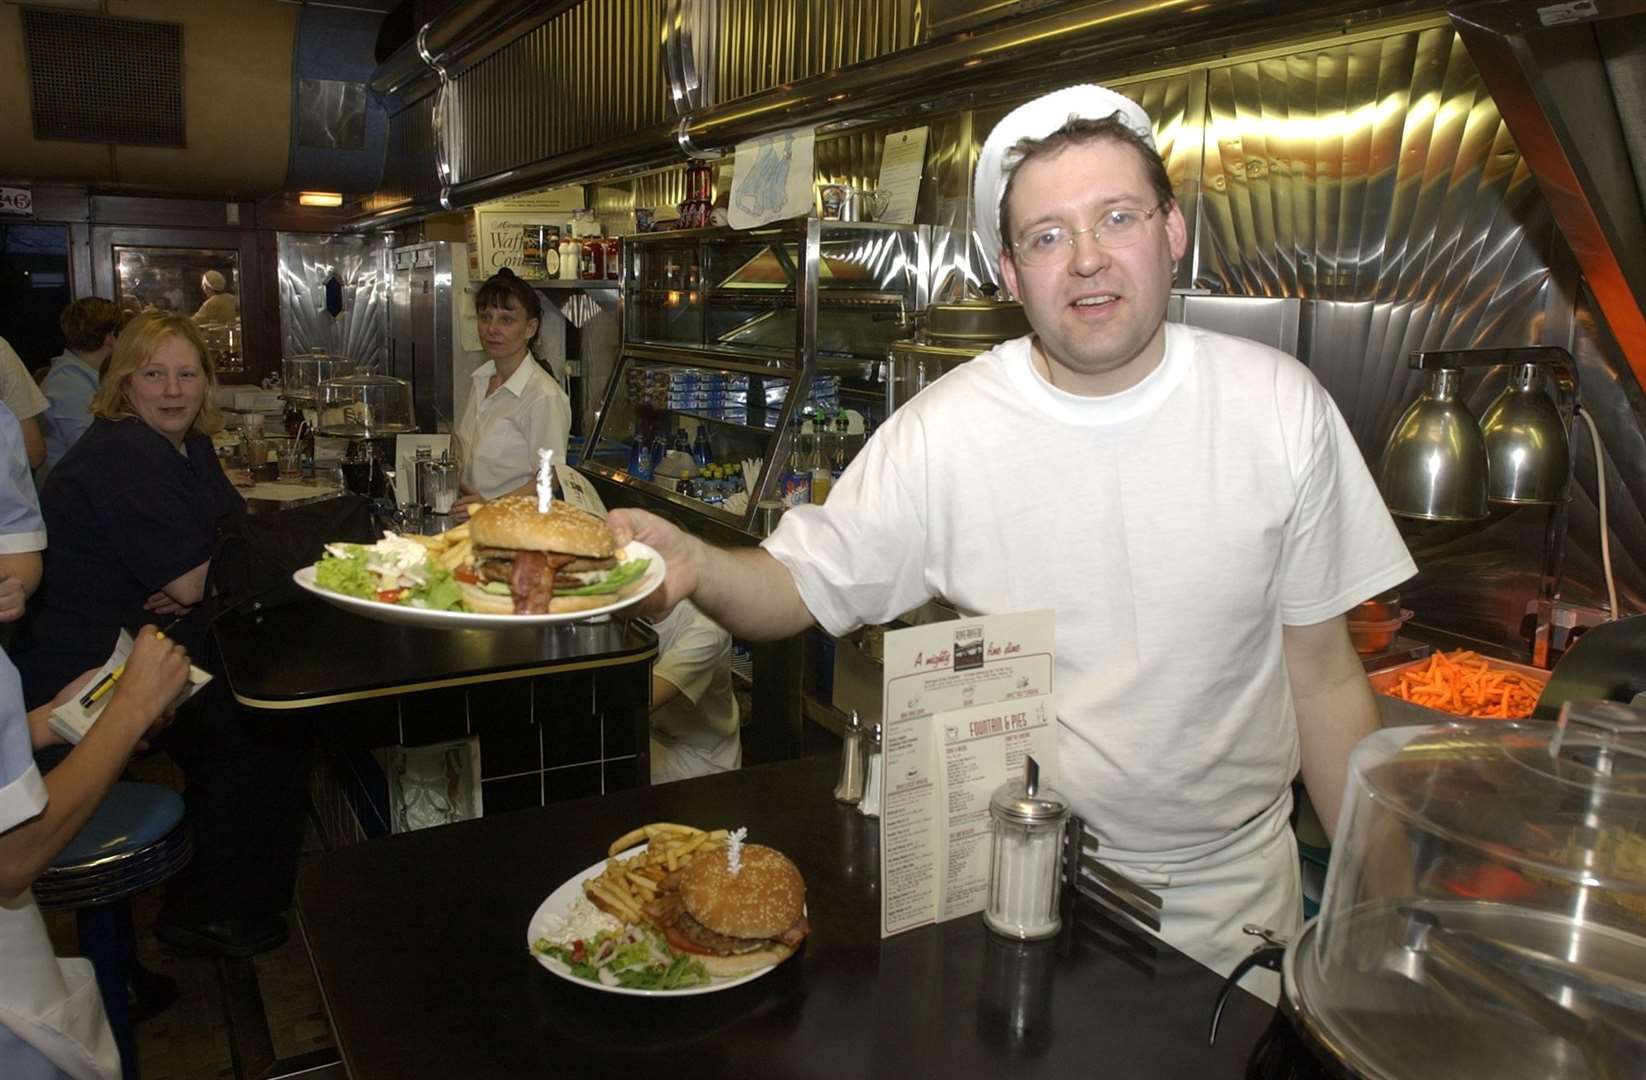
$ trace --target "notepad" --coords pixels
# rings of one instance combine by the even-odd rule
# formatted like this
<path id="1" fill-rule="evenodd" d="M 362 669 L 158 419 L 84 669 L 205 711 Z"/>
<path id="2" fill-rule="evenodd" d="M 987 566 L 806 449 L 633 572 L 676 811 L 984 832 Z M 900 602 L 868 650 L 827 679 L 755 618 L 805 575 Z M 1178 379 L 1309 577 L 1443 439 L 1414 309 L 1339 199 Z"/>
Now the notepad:
<path id="1" fill-rule="evenodd" d="M 87 684 L 65 703 L 54 708 L 47 720 L 52 730 L 71 744 L 80 742 L 114 695 L 112 691 L 101 696 L 89 706 L 81 705 L 85 690 L 95 686 L 125 663 L 133 647 L 133 639 L 129 633 L 122 629 L 113 653 Z M 191 664 L 188 682 L 170 707 L 173 712 L 188 700 L 213 678 L 211 674 Z"/>

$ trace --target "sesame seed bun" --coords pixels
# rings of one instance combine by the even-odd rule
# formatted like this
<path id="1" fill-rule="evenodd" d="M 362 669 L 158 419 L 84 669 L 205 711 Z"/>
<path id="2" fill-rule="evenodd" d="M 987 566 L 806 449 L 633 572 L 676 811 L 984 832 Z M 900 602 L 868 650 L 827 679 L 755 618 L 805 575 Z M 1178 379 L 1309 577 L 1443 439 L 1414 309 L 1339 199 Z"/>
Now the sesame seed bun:
<path id="1" fill-rule="evenodd" d="M 783 854 L 762 845 L 746 844 L 742 846 L 740 871 L 732 876 L 725 852 L 714 852 L 693 860 L 682 873 L 681 897 L 687 912 L 706 929 L 730 937 L 757 939 L 776 938 L 796 923 L 804 911 L 804 882 L 796 866 Z"/>
<path id="2" fill-rule="evenodd" d="M 471 541 L 478 547 L 557 552 L 595 558 L 608 558 L 614 556 L 616 545 L 612 533 L 601 519 L 562 500 L 553 501 L 547 513 L 538 514 L 536 499 L 525 496 L 509 496 L 483 504 L 472 512 L 469 525 Z"/>

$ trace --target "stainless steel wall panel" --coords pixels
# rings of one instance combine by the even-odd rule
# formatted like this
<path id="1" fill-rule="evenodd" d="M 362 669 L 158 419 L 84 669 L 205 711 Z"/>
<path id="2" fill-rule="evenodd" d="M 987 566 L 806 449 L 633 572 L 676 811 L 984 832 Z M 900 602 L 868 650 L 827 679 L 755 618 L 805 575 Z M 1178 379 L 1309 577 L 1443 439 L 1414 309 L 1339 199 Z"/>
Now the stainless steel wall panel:
<path id="1" fill-rule="evenodd" d="M 389 287 L 387 239 L 380 236 L 279 233 L 277 239 L 280 326 L 283 355 L 303 354 L 318 348 L 386 371 Z M 325 310 L 325 286 L 334 274 L 342 285 L 343 309 L 335 318 Z"/>
<path id="2" fill-rule="evenodd" d="M 452 148 L 457 182 L 490 175 L 667 122 L 673 116 L 662 64 L 663 0 L 587 0 L 524 35 L 459 77 L 452 85 L 453 127 L 462 133 L 461 145 Z"/>
<path id="3" fill-rule="evenodd" d="M 710 61 L 718 101 L 730 101 L 787 83 L 821 75 L 917 45 L 921 38 L 921 3 L 904 0 L 720 0 L 718 7 L 718 36 Z"/>
<path id="4" fill-rule="evenodd" d="M 391 117 L 388 123 L 383 174 L 377 191 L 364 201 L 368 211 L 395 206 L 408 201 L 428 199 L 438 194 L 439 186 L 436 180 L 432 105 L 435 99 L 431 94 Z"/>

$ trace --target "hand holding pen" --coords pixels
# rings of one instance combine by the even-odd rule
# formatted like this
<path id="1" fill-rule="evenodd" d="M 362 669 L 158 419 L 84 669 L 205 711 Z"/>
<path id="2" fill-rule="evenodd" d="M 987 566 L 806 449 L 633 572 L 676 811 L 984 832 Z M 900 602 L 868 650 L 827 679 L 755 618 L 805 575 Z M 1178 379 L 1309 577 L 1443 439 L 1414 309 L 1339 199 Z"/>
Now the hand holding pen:
<path id="1" fill-rule="evenodd" d="M 80 705 L 88 710 L 98 701 L 112 691 L 116 682 L 124 675 L 131 660 L 129 655 L 127 660 L 94 682 L 80 698 Z M 165 633 L 174 627 L 178 620 L 174 620 L 162 629 L 150 634 L 152 627 L 145 626 L 140 632 L 136 640 L 141 640 L 150 636 L 163 642 L 167 640 Z M 137 651 L 135 641 L 131 655 L 135 655 Z"/>

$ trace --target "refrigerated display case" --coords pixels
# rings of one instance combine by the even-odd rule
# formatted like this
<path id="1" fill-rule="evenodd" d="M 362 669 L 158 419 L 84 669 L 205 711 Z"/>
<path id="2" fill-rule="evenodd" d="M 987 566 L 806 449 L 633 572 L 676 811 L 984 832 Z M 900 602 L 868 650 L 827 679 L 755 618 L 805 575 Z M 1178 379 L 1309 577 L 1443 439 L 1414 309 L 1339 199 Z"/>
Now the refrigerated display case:
<path id="1" fill-rule="evenodd" d="M 803 421 L 855 411 L 857 433 L 884 420 L 888 346 L 907 333 L 909 316 L 926 303 L 927 231 L 922 227 L 807 219 L 772 228 L 746 231 L 711 229 L 631 236 L 623 242 L 622 347 L 582 468 L 602 487 L 617 486 L 618 501 L 687 511 L 686 525 L 711 534 L 723 529 L 754 535 L 758 501 L 773 497 Z M 667 452 L 680 439 L 686 448 L 660 459 L 652 475 L 641 460 L 660 439 Z M 737 467 L 756 460 L 761 466 L 736 478 Z"/>

